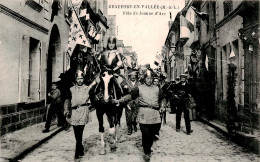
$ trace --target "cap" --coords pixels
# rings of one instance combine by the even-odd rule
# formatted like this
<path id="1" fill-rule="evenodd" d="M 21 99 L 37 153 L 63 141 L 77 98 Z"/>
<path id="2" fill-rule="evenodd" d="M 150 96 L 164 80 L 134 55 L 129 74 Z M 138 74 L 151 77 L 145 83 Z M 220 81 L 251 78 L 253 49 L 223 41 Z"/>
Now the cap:
<path id="1" fill-rule="evenodd" d="M 133 71 L 128 74 L 129 76 L 133 75 L 137 75 L 137 72 L 135 71 Z"/>
<path id="2" fill-rule="evenodd" d="M 52 82 L 53 85 L 57 85 L 59 83 L 57 82 Z"/>
<path id="3" fill-rule="evenodd" d="M 180 78 L 187 78 L 187 75 L 186 74 L 182 74 L 181 73 Z"/>

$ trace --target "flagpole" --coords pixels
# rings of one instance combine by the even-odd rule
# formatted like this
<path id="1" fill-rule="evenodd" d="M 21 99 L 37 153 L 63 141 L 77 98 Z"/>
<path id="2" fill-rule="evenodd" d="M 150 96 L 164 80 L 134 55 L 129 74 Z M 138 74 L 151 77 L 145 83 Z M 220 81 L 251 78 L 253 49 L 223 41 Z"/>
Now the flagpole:
<path id="1" fill-rule="evenodd" d="M 197 15 L 199 15 L 197 10 L 192 6 L 191 8 L 193 9 L 196 14 Z M 204 23 L 204 24 L 208 25 L 208 23 L 207 23 L 199 16 L 196 16 L 200 18 L 200 21 L 201 19 Z"/>

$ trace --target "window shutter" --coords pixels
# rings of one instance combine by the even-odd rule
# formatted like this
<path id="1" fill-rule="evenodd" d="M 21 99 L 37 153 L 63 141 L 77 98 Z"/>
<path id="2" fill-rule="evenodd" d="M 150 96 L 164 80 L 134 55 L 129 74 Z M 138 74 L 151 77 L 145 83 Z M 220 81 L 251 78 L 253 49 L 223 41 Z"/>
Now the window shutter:
<path id="1" fill-rule="evenodd" d="M 20 67 L 21 69 L 21 91 L 20 96 L 21 102 L 27 102 L 28 90 L 29 71 L 29 60 L 30 38 L 28 35 L 22 35 L 21 38 L 22 43 L 21 44 L 21 63 Z"/>
<path id="2" fill-rule="evenodd" d="M 41 50 L 41 69 L 40 74 L 41 72 L 40 85 L 40 99 L 42 100 L 46 99 L 46 74 L 47 58 L 47 49 L 48 51 L 46 44 L 46 42 L 41 42 L 42 47 Z"/>

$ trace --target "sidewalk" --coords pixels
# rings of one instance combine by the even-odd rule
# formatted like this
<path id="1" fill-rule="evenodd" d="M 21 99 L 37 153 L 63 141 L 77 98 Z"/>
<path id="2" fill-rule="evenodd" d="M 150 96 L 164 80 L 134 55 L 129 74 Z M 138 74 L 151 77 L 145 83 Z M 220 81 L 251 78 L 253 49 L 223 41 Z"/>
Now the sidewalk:
<path id="1" fill-rule="evenodd" d="M 252 152 L 256 153 L 256 154 L 260 155 L 260 133 L 258 132 L 257 131 L 254 135 L 241 132 L 237 132 L 237 133 L 234 137 L 230 137 L 228 131 L 224 125 L 217 122 L 213 120 L 214 121 L 209 121 L 205 118 L 203 117 L 199 117 L 199 120 L 215 129 L 219 132 L 220 132 L 224 135 L 229 138 L 234 142 L 239 145 L 246 148 Z"/>
<path id="2" fill-rule="evenodd" d="M 42 123 L 36 124 L 11 133 L 6 134 L 0 137 L 1 150 L 0 153 L 0 161 L 17 161 L 23 157 L 25 155 L 36 148 L 40 145 L 48 140 L 64 129 L 65 128 L 59 127 L 56 125 L 52 125 L 50 129 L 50 132 L 46 133 L 42 133 L 43 128 L 44 130 L 45 122 Z"/>

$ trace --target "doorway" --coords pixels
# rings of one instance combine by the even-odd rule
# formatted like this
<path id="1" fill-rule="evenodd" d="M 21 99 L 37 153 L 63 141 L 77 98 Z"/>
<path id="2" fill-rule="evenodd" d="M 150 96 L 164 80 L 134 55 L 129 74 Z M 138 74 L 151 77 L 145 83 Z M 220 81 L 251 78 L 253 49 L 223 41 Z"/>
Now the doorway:
<path id="1" fill-rule="evenodd" d="M 61 49 L 61 45 L 60 34 L 57 25 L 55 24 L 52 28 L 50 37 L 48 53 L 47 60 L 47 78 L 46 85 L 47 89 L 46 98 L 48 104 L 49 102 L 47 94 L 51 91 L 51 86 L 52 82 L 57 81 L 58 76 L 59 78 L 58 67 L 59 66 L 58 64 L 57 55 L 60 53 Z M 62 66 L 61 64 L 60 66 Z"/>

